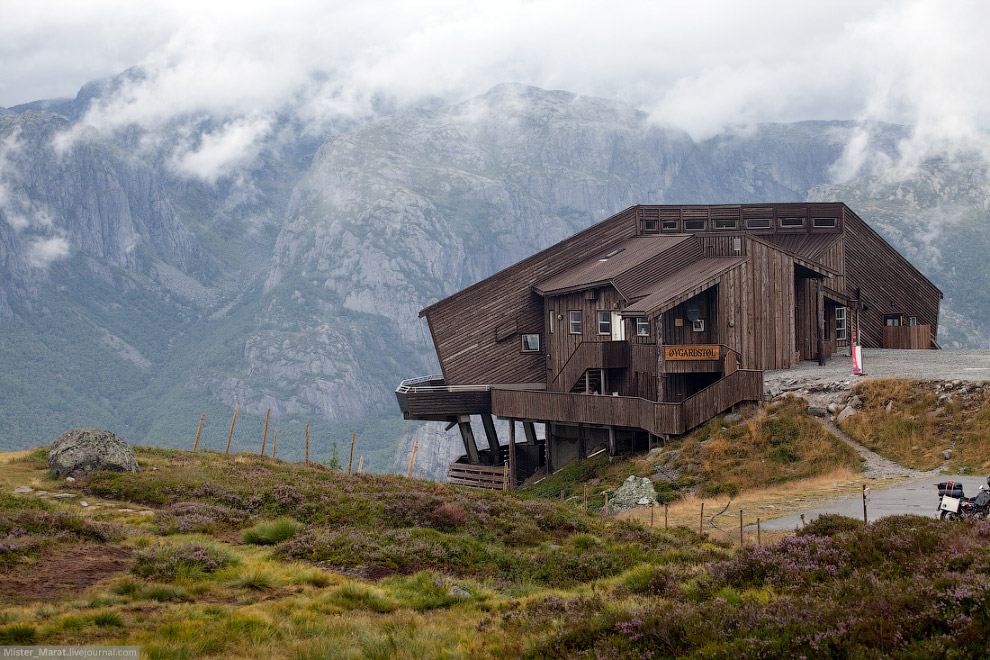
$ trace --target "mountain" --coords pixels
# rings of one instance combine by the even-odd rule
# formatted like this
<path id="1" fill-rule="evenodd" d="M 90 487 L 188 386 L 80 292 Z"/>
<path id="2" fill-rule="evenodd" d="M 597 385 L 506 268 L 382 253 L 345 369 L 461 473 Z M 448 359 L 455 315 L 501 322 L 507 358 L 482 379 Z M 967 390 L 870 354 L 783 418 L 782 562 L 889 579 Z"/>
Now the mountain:
<path id="1" fill-rule="evenodd" d="M 285 456 L 300 456 L 307 423 L 315 456 L 322 459 L 360 434 L 359 450 L 372 470 L 405 469 L 413 442 L 422 441 L 416 469 L 440 475 L 460 441 L 436 445 L 437 426 L 401 422 L 391 392 L 401 378 L 436 371 L 432 345 L 419 309 L 631 205 L 642 203 L 715 203 L 841 199 L 846 201 L 946 290 L 946 337 L 952 345 L 976 345 L 985 338 L 988 301 L 966 293 L 966 279 L 986 238 L 986 185 L 967 163 L 931 164 L 932 175 L 906 179 L 880 167 L 898 160 L 898 145 L 911 131 L 905 126 L 848 122 L 804 122 L 735 129 L 701 142 L 622 103 L 506 83 L 461 104 L 397 111 L 364 123 L 340 121 L 317 139 L 286 115 L 276 118 L 255 159 L 228 175 L 204 180 L 175 169 L 175 150 L 217 129 L 208 117 L 180 117 L 156 129 L 133 127 L 106 135 L 80 123 L 87 109 L 121 82 L 88 84 L 74 101 L 26 104 L 0 115 L 0 448 L 36 446 L 71 426 L 104 426 L 135 442 L 172 446 L 191 444 L 200 413 L 208 415 L 202 445 L 224 447 L 235 404 L 239 404 L 234 450 L 256 447 L 269 409 Z M 841 186 L 837 169 L 850 143 L 861 139 L 865 128 L 875 157 Z M 934 242 L 932 217 L 940 223 L 962 217 L 957 227 Z M 82 137 L 70 148 L 56 149 L 53 140 L 70 129 Z"/>

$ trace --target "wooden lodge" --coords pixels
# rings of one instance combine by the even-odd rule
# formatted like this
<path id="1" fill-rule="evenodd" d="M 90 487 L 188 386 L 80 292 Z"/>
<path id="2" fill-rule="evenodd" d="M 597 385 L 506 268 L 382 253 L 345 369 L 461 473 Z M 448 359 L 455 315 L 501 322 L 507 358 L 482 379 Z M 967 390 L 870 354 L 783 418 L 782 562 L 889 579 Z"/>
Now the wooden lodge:
<path id="1" fill-rule="evenodd" d="M 763 399 L 763 370 L 789 369 L 805 359 L 823 362 L 857 335 L 864 347 L 935 348 L 941 292 L 843 203 L 793 203 L 789 204 L 632 207 L 424 309 L 443 374 L 402 381 L 395 395 L 406 419 L 444 421 L 460 429 L 466 452 L 450 469 L 451 482 L 496 487 L 503 464 L 510 487 L 541 470 L 550 471 L 600 451 L 617 452 L 646 448 L 654 437 L 684 433 L 740 403 Z M 480 415 L 488 447 L 479 450 L 469 416 Z M 507 442 L 499 440 L 493 415 L 510 421 Z"/>

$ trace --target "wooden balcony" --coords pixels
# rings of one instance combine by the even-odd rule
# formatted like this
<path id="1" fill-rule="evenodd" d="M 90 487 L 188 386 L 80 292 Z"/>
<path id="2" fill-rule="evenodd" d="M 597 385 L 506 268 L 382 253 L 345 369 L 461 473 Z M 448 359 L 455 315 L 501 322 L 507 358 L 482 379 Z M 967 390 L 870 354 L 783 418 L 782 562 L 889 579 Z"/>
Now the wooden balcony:
<path id="1" fill-rule="evenodd" d="M 508 390 L 493 388 L 491 404 L 493 414 L 509 418 L 615 426 L 643 429 L 655 434 L 683 434 L 742 401 L 761 401 L 763 397 L 763 371 L 736 370 L 715 383 L 679 403 L 655 402 L 639 397 L 575 394 L 557 392 Z"/>
<path id="2" fill-rule="evenodd" d="M 395 391 L 397 401 L 405 419 L 411 419 L 437 421 L 447 421 L 453 416 L 491 413 L 491 396 L 490 387 L 486 385 L 456 386 L 448 386 L 441 375 L 432 375 L 402 381 Z"/>

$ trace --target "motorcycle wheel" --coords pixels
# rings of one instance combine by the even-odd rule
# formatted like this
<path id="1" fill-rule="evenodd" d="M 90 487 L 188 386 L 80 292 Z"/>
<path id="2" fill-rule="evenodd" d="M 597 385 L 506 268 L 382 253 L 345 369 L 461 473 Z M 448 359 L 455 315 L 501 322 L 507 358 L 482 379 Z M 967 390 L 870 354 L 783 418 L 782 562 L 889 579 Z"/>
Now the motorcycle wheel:
<path id="1" fill-rule="evenodd" d="M 962 515 L 958 513 L 953 513 L 944 510 L 940 512 L 940 519 L 944 520 L 947 519 L 951 521 L 956 521 L 962 519 Z"/>

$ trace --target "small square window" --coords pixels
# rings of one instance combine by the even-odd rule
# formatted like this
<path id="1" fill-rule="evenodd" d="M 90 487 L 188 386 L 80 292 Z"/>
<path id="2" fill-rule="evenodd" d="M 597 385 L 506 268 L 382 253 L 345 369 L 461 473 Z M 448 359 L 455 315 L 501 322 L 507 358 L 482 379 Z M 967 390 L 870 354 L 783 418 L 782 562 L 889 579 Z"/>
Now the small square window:
<path id="1" fill-rule="evenodd" d="M 657 220 L 651 220 L 643 220 L 643 228 L 644 232 L 651 233 L 656 233 L 658 230 L 658 224 Z"/>
<path id="2" fill-rule="evenodd" d="M 540 352 L 540 335 L 536 333 L 531 334 L 522 334 L 522 352 Z"/>
<path id="3" fill-rule="evenodd" d="M 705 328 L 705 321 L 702 319 L 698 319 L 692 322 L 692 332 L 704 332 Z"/>
<path id="4" fill-rule="evenodd" d="M 642 337 L 649 336 L 649 319 L 646 317 L 636 317 L 636 335 Z"/>
<path id="5" fill-rule="evenodd" d="M 911 326 L 916 326 L 917 324 L 917 317 L 915 316 L 910 316 L 908 325 Z"/>
<path id="6" fill-rule="evenodd" d="M 582 334 L 582 314 L 580 310 L 569 310 L 569 334 Z"/>
<path id="7" fill-rule="evenodd" d="M 598 334 L 603 335 L 611 335 L 611 315 L 609 311 L 597 311 L 597 316 Z"/>

